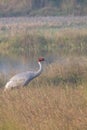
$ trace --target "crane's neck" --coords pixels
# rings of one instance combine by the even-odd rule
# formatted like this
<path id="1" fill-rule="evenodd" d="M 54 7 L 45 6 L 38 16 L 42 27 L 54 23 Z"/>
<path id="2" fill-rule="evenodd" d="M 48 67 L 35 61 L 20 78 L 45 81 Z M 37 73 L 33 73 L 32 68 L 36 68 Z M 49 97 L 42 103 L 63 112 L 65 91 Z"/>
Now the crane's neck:
<path id="1" fill-rule="evenodd" d="M 39 66 L 39 70 L 35 73 L 35 77 L 39 76 L 41 74 L 42 70 L 42 66 L 41 62 L 38 62 Z"/>

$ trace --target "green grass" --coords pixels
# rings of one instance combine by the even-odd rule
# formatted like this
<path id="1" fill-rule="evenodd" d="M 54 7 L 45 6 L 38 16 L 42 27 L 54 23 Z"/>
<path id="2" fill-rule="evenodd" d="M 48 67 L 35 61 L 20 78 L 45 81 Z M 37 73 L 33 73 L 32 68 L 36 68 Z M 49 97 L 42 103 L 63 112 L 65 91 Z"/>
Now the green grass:
<path id="1" fill-rule="evenodd" d="M 28 54 L 32 55 L 33 52 L 33 55 L 43 55 L 44 53 L 48 54 L 49 53 L 60 55 L 67 55 L 65 56 L 71 55 L 75 55 L 87 56 L 87 31 L 86 29 L 80 30 L 72 29 L 74 30 L 68 29 L 62 30 L 58 31 L 60 30 L 54 28 L 54 29 L 49 28 L 47 29 L 40 29 L 32 30 L 31 28 L 31 32 L 23 33 L 12 36 L 8 36 L 4 38 L 3 37 L 5 36 L 1 36 L 0 39 L 0 54 L 9 55 L 13 54 L 15 55 Z"/>
<path id="2" fill-rule="evenodd" d="M 37 78 L 32 81 L 26 88 L 22 88 L 11 90 L 12 91 L 3 92 L 3 87 L 7 81 L 7 78 L 10 77 L 15 73 L 11 69 L 11 73 L 6 78 L 1 72 L 0 77 L 0 130 L 57 130 L 87 130 L 87 29 L 61 29 L 59 32 L 59 28 L 48 27 L 48 28 L 41 27 L 36 29 L 30 28 L 31 31 L 29 32 L 14 33 L 13 35 L 0 35 L 0 55 L 17 56 L 21 55 L 24 56 L 39 57 L 37 56 L 41 55 L 47 58 L 47 56 L 52 55 L 57 59 L 60 56 L 64 58 L 64 60 L 58 62 L 56 61 L 44 67 L 43 73 Z"/>

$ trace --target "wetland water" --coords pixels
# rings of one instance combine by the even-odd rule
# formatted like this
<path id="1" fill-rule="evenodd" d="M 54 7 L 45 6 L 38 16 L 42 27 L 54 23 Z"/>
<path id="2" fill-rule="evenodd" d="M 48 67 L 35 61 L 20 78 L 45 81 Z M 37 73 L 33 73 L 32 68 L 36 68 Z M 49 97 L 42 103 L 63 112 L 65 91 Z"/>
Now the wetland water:
<path id="1" fill-rule="evenodd" d="M 15 74 L 18 73 L 26 71 L 31 71 L 38 70 L 38 66 L 39 67 L 37 62 L 38 60 L 37 58 L 33 58 L 32 56 L 32 58 L 18 57 L 10 57 L 2 56 L 4 57 L 0 57 L 0 74 L 2 74 L 6 75 L 9 80 L 9 78 L 10 76 Z M 41 64 L 43 64 L 43 67 L 45 72 L 45 68 L 53 63 L 60 64 L 58 65 L 63 67 L 66 66 L 68 67 L 69 65 L 69 67 L 74 65 L 75 64 L 77 66 L 83 66 L 87 65 L 87 55 L 86 57 L 82 56 L 75 57 L 71 56 L 59 56 L 52 55 L 48 56 L 45 56 L 45 62 Z"/>
<path id="2" fill-rule="evenodd" d="M 32 60 L 30 59 L 26 59 L 22 57 L 10 57 L 2 56 L 4 57 L 0 57 L 0 73 L 2 73 L 6 75 L 10 73 L 14 73 L 18 72 L 16 73 L 30 70 L 37 69 L 38 68 L 37 61 Z"/>
<path id="3" fill-rule="evenodd" d="M 30 70 L 37 70 L 38 68 L 38 62 L 37 64 L 38 58 L 30 57 L 32 58 L 26 57 L 17 57 L 19 56 L 15 57 L 11 56 L 13 57 L 3 56 L 1 57 L 0 58 L 0 73 L 2 73 L 6 75 L 8 74 L 18 72 L 16 73 Z M 54 56 L 55 55 L 51 55 L 49 56 L 45 56 L 45 63 L 43 63 L 44 68 L 46 65 L 47 67 L 47 65 L 52 63 L 57 59 L 58 62 L 62 62 L 63 61 L 63 57 L 59 58 Z"/>
<path id="4" fill-rule="evenodd" d="M 12 36 L 18 33 L 20 33 L 20 31 L 24 33 L 27 29 L 27 31 L 32 31 L 29 29 L 35 29 L 41 27 L 45 27 L 41 29 L 43 29 L 47 27 L 50 27 L 52 29 L 63 29 L 68 28 L 72 29 L 73 28 L 80 29 L 87 28 L 87 16 L 81 17 L 77 17 L 70 16 L 66 17 L 20 17 L 14 18 L 16 17 L 8 18 L 0 18 L 0 35 L 4 35 L 3 39 L 6 35 L 8 35 Z M 38 68 L 37 61 L 37 59 L 34 59 L 31 55 L 31 58 L 27 57 L 9 56 L 2 56 L 4 55 L 0 56 L 0 73 L 1 73 L 7 74 L 13 71 L 14 73 L 15 71 L 20 72 L 25 71 L 30 69 L 34 69 Z M 44 54 L 44 55 L 47 60 L 46 65 L 47 63 L 51 63 L 54 62 L 57 58 L 58 62 L 64 62 L 64 57 L 55 57 L 55 55 L 49 54 L 49 51 L 48 54 Z"/>

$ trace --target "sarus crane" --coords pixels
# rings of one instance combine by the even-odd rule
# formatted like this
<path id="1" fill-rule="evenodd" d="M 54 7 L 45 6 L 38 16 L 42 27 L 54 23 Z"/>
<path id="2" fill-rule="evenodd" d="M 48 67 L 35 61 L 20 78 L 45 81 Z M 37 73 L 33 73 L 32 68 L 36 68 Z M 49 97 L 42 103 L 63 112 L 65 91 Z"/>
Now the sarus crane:
<path id="1" fill-rule="evenodd" d="M 42 66 L 41 62 L 45 60 L 42 56 L 41 58 L 38 59 L 39 69 L 36 71 L 30 71 L 24 72 L 17 74 L 10 79 L 5 86 L 4 90 L 6 91 L 8 89 L 14 88 L 22 86 L 27 86 L 31 80 L 32 80 L 40 75 L 42 71 Z"/>

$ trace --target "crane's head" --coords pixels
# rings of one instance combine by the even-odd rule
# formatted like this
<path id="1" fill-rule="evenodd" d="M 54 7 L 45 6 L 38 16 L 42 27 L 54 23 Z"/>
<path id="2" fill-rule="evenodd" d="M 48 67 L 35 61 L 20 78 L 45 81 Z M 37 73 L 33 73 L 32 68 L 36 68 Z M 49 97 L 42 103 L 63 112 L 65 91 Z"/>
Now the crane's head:
<path id="1" fill-rule="evenodd" d="M 41 62 L 45 60 L 43 57 L 39 57 L 41 58 L 38 58 L 38 62 Z"/>

